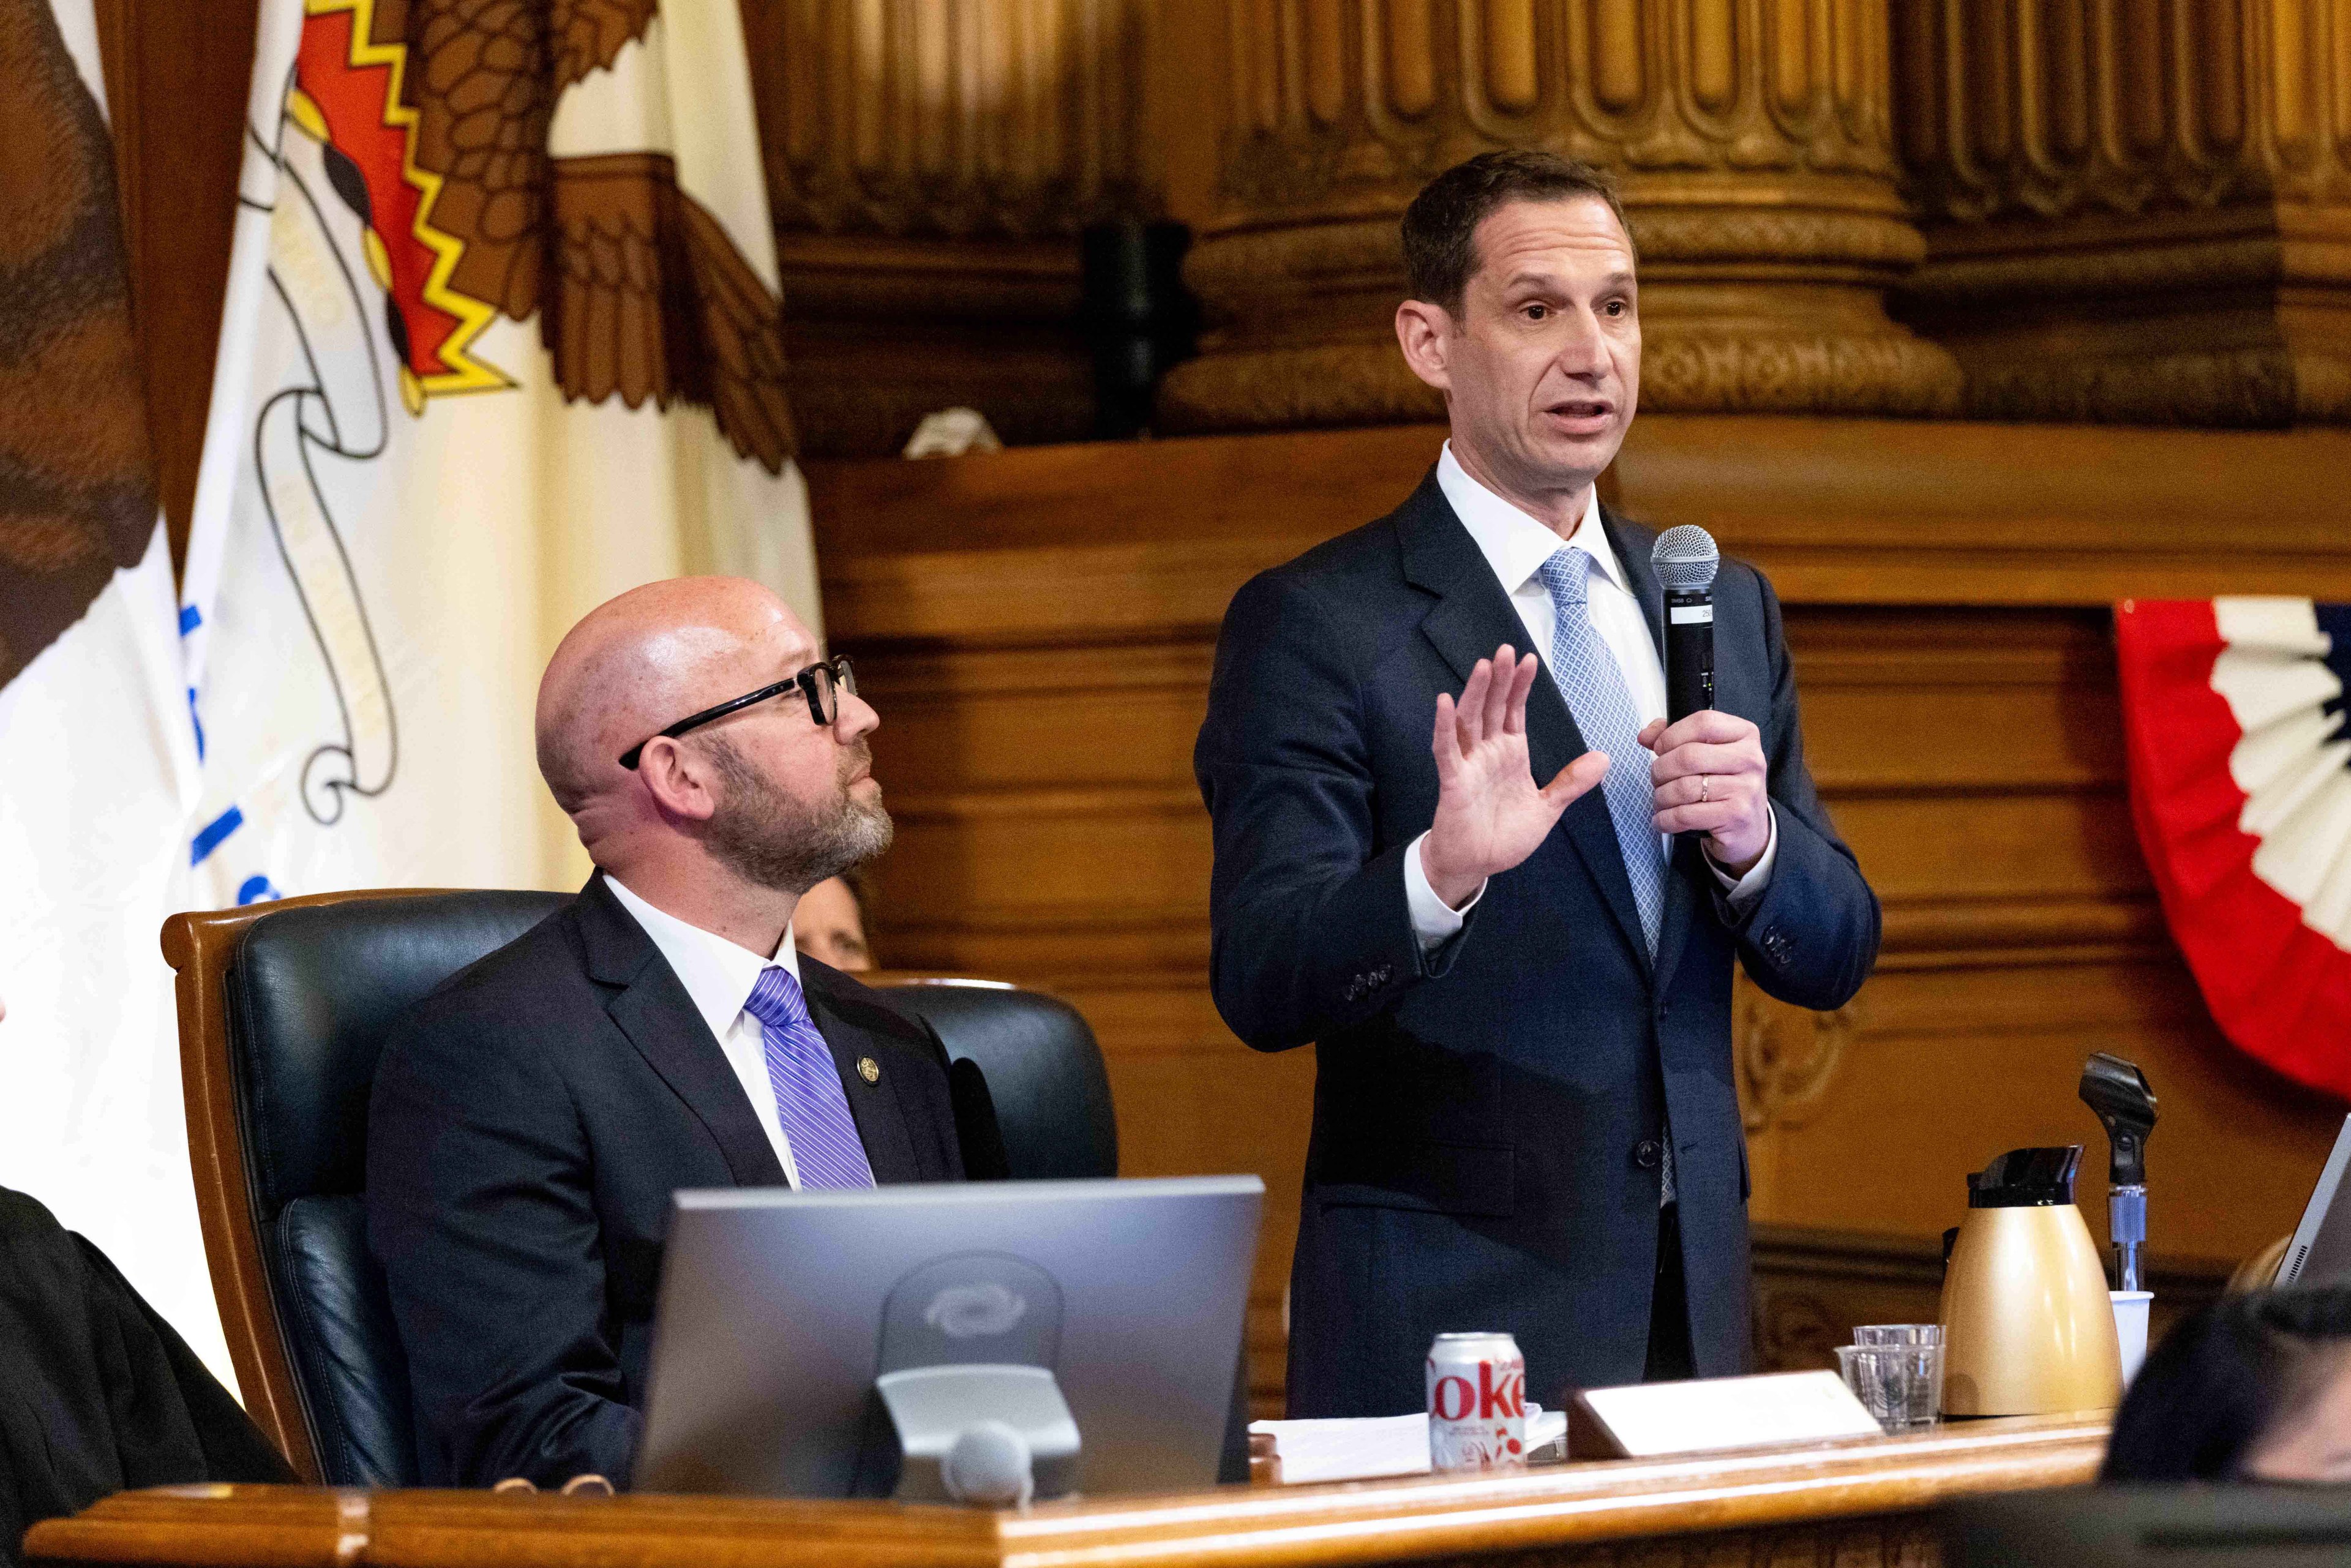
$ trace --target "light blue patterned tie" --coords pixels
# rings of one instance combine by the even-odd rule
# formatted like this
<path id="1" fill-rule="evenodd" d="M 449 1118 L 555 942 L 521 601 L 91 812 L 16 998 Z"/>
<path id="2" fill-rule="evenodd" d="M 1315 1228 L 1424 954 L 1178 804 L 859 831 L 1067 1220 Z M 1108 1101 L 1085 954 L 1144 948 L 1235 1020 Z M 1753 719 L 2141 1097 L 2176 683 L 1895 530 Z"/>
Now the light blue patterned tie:
<path id="1" fill-rule="evenodd" d="M 1637 742 L 1641 724 L 1622 669 L 1590 622 L 1589 577 L 1598 568 L 1594 558 L 1583 549 L 1563 546 L 1538 569 L 1556 609 L 1551 671 L 1588 747 L 1605 753 L 1611 760 L 1603 788 L 1651 956 L 1655 956 L 1661 929 L 1666 871 L 1661 837 L 1654 824 L 1654 788 L 1649 768 L 1655 755 Z M 1669 1123 L 1662 1139 L 1661 1206 L 1677 1201 L 1677 1186 Z"/>
<path id="2" fill-rule="evenodd" d="M 1589 576 L 1598 563 L 1581 549 L 1562 548 L 1538 570 L 1557 611 L 1552 652 L 1552 673 L 1588 747 L 1606 753 L 1612 763 L 1602 785 L 1649 950 L 1656 954 L 1662 921 L 1666 870 L 1660 836 L 1654 823 L 1653 754 L 1636 741 L 1642 726 L 1618 663 L 1591 623 L 1588 601 Z"/>
<path id="3" fill-rule="evenodd" d="M 782 966 L 770 966 L 761 974 L 745 1007 L 763 1026 L 765 1058 L 782 1126 L 790 1149 L 801 1189 L 870 1188 L 876 1185 L 831 1051 L 814 1025 L 798 982 Z"/>

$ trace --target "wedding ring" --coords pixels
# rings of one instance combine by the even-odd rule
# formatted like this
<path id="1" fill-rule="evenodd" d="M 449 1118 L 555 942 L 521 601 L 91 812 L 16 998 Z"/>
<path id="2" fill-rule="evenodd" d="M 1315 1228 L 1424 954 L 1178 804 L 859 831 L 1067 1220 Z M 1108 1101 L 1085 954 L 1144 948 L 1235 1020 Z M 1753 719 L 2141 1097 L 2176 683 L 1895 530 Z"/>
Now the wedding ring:
<path id="1" fill-rule="evenodd" d="M 1701 775 L 1701 790 L 1699 799 L 1701 803 L 1708 802 L 1710 796 L 1710 776 Z"/>

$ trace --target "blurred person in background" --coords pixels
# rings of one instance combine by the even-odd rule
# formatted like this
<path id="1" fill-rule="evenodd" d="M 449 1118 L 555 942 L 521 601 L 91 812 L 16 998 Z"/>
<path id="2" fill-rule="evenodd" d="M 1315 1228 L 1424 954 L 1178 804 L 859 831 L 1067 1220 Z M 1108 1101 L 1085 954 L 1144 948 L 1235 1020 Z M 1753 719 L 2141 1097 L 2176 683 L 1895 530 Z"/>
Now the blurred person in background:
<path id="1" fill-rule="evenodd" d="M 2351 1483 L 2351 1285 L 2256 1291 L 2227 1297 L 2184 1320 L 2151 1352 L 2117 1412 L 2101 1479 L 2123 1484 L 2191 1480 Z"/>
<path id="2" fill-rule="evenodd" d="M 875 967 L 866 935 L 865 917 L 869 896 L 867 881 L 861 869 L 819 882 L 801 896 L 792 916 L 793 937 L 798 950 L 845 972 L 867 972 Z"/>

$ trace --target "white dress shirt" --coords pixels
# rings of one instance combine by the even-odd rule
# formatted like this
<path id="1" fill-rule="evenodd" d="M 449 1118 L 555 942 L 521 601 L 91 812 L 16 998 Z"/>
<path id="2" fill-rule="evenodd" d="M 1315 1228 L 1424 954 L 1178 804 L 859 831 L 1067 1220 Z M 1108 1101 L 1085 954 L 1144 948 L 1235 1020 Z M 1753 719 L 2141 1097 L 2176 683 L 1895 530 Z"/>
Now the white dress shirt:
<path id="1" fill-rule="evenodd" d="M 764 1028 L 745 1007 L 762 973 L 772 963 L 783 967 L 799 983 L 794 936 L 788 924 L 779 948 L 770 959 L 653 906 L 608 873 L 606 883 L 669 963 L 738 1078 L 792 1187 L 799 1186 L 795 1161 L 781 1120 L 767 1063 Z"/>
<path id="2" fill-rule="evenodd" d="M 1447 442 L 1437 465 L 1437 479 L 1447 501 L 1494 572 L 1528 633 L 1525 649 L 1537 653 L 1548 675 L 1558 612 L 1539 570 L 1562 545 L 1559 534 L 1484 486 L 1458 464 Z M 1642 607 L 1603 528 L 1595 487 L 1566 547 L 1584 550 L 1596 564 L 1590 577 L 1588 612 L 1594 630 L 1614 658 L 1642 726 L 1667 716 L 1664 667 Z M 1449 907 L 1430 885 L 1421 856 L 1422 834 L 1405 857 L 1407 896 L 1413 928 L 1425 947 L 1437 946 L 1460 930 L 1469 908 L 1483 895 L 1483 883 L 1458 911 Z M 1772 811 L 1763 854 L 1743 877 L 1731 877 L 1708 857 L 1708 863 L 1735 910 L 1761 896 L 1777 857 L 1776 813 Z M 1661 835 L 1662 848 L 1670 854 L 1670 835 Z"/>

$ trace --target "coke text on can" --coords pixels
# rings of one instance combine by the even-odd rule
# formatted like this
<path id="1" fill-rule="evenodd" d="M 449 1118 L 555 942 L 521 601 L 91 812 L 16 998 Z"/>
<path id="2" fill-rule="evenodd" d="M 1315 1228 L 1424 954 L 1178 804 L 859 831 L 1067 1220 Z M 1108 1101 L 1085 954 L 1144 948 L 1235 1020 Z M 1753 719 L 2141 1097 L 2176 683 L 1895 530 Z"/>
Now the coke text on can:
<path id="1" fill-rule="evenodd" d="M 1525 1463 L 1524 1360 L 1512 1337 L 1506 1333 L 1439 1333 L 1430 1349 L 1426 1372 L 1431 1469 L 1439 1473 L 1521 1468 Z"/>

